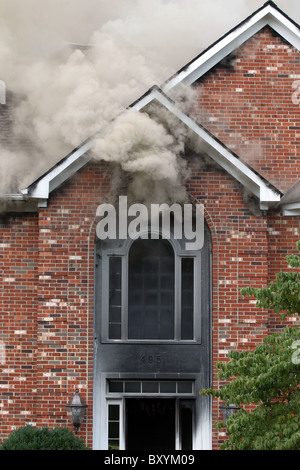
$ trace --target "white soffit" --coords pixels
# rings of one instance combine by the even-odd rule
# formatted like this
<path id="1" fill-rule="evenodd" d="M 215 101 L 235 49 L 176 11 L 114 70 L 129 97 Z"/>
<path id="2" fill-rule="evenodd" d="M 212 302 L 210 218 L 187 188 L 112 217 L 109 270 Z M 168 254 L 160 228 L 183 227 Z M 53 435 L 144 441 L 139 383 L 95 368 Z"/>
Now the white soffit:
<path id="1" fill-rule="evenodd" d="M 300 200 L 299 202 L 288 204 L 283 204 L 281 207 L 283 216 L 300 216 Z"/>
<path id="2" fill-rule="evenodd" d="M 287 191 L 283 197 L 280 202 L 281 209 L 284 216 L 299 216 L 300 214 L 300 180 L 295 184 Z"/>
<path id="3" fill-rule="evenodd" d="M 160 87 L 164 92 L 168 92 L 179 84 L 189 85 L 193 83 L 226 57 L 243 44 L 264 27 L 268 25 L 272 28 L 289 43 L 299 50 L 300 48 L 300 30 L 298 26 L 277 8 L 273 2 L 267 2 L 263 7 L 224 36 L 178 72 Z"/>

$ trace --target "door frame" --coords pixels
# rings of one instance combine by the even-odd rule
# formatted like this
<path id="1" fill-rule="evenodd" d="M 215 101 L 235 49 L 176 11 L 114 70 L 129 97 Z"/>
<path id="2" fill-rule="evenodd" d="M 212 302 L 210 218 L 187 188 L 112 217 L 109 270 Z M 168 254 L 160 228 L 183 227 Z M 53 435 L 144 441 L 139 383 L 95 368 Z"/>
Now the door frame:
<path id="1" fill-rule="evenodd" d="M 153 376 L 138 376 L 127 375 L 120 378 L 120 374 L 101 374 L 101 383 L 100 390 L 102 391 L 96 405 L 99 414 L 98 424 L 94 437 L 98 444 L 97 448 L 107 450 L 108 448 L 108 408 L 109 404 L 118 404 L 120 407 L 120 425 L 119 446 L 120 450 L 126 450 L 126 415 L 125 404 L 126 398 L 142 399 L 149 398 L 171 398 L 177 400 L 175 421 L 176 425 L 175 433 L 176 439 L 175 444 L 176 450 L 180 450 L 181 445 L 180 438 L 179 409 L 180 400 L 194 400 L 193 413 L 193 449 L 211 449 L 211 398 L 199 395 L 199 377 L 193 376 L 189 374 L 181 374 L 180 380 L 189 381 L 193 382 L 193 388 L 191 393 L 178 393 L 174 394 L 168 393 L 163 394 L 129 393 L 109 393 L 108 388 L 109 380 L 132 381 L 158 380 L 161 381 L 180 381 L 178 376 L 162 375 L 158 378 Z"/>

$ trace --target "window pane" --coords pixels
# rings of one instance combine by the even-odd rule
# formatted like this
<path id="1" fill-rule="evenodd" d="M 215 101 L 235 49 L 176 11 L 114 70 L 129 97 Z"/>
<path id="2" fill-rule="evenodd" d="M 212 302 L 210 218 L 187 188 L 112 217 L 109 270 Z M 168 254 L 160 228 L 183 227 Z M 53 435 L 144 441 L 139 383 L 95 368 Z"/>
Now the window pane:
<path id="1" fill-rule="evenodd" d="M 109 435 L 111 439 L 117 439 L 119 436 L 119 423 L 117 422 L 109 422 Z"/>
<path id="2" fill-rule="evenodd" d="M 115 307 L 111 306 L 109 311 L 110 317 L 110 323 L 121 323 L 121 314 L 120 307 Z"/>
<path id="3" fill-rule="evenodd" d="M 193 391 L 193 382 L 191 381 L 179 381 L 178 384 L 178 393 L 192 393 Z"/>
<path id="4" fill-rule="evenodd" d="M 192 340 L 194 337 L 194 258 L 182 258 L 181 263 L 181 340 Z"/>
<path id="5" fill-rule="evenodd" d="M 141 394 L 145 393 L 162 394 L 192 394 L 194 390 L 194 382 L 191 380 L 144 380 L 145 381 L 131 380 L 112 379 L 108 381 L 108 393 L 132 393 Z M 118 415 L 110 414 L 112 420 L 117 420 Z"/>
<path id="6" fill-rule="evenodd" d="M 122 280 L 121 276 L 122 262 L 122 257 L 110 257 L 109 260 L 109 339 L 121 339 L 121 312 L 122 308 L 121 303 L 121 297 L 122 289 L 121 291 Z"/>
<path id="7" fill-rule="evenodd" d="M 172 381 L 168 381 L 164 382 L 160 382 L 160 393 L 176 393 L 176 382 Z"/>
<path id="8" fill-rule="evenodd" d="M 110 450 L 119 450 L 119 439 L 109 439 L 108 444 L 109 451 Z"/>
<path id="9" fill-rule="evenodd" d="M 109 339 L 120 339 L 121 337 L 121 324 L 110 324 L 109 327 Z"/>
<path id="10" fill-rule="evenodd" d="M 132 382 L 128 381 L 130 382 L 125 382 L 125 392 L 132 393 L 137 392 L 135 393 L 140 393 L 141 389 L 140 391 L 141 386 L 141 382 Z"/>
<path id="11" fill-rule="evenodd" d="M 175 288 L 174 284 L 175 280 L 174 270 L 175 264 L 173 249 L 168 240 L 163 239 L 153 240 L 143 240 L 139 239 L 133 243 L 129 253 L 129 267 L 128 280 L 129 284 L 128 299 L 128 335 L 129 339 L 174 339 L 174 298 Z"/>
<path id="12" fill-rule="evenodd" d="M 111 380 L 109 382 L 109 391 L 110 393 L 123 392 L 123 382 L 121 381 L 115 380 L 117 381 Z"/>
<path id="13" fill-rule="evenodd" d="M 180 401 L 180 416 L 181 438 L 181 450 L 193 450 L 193 402 L 189 401 Z"/>
<path id="14" fill-rule="evenodd" d="M 119 447 L 120 441 L 119 443 L 120 435 L 120 409 L 119 405 L 115 405 L 109 404 L 108 407 L 108 448 L 112 450 L 113 449 L 119 449 Z"/>
<path id="15" fill-rule="evenodd" d="M 109 408 L 109 421 L 119 421 L 119 405 L 110 405 Z"/>
<path id="16" fill-rule="evenodd" d="M 158 384 L 159 386 L 159 382 L 151 381 L 147 382 L 147 381 L 142 383 L 142 392 L 145 393 L 158 393 L 159 389 Z"/>
<path id="17" fill-rule="evenodd" d="M 168 310 L 164 308 L 161 312 L 160 323 L 160 328 L 161 334 L 164 339 L 173 339 L 174 335 L 174 314 L 173 310 L 170 309 Z"/>

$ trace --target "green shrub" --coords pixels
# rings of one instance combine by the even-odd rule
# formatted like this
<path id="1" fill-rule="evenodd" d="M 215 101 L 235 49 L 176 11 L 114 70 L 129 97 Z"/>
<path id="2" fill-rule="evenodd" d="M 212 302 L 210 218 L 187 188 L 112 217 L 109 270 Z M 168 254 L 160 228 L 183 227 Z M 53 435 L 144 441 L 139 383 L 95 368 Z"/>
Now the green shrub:
<path id="1" fill-rule="evenodd" d="M 88 450 L 82 439 L 74 435 L 74 433 L 68 429 L 63 427 L 51 429 L 46 427 L 38 428 L 27 425 L 28 426 L 21 427 L 11 433 L 9 437 L 0 445 L 0 450 Z"/>

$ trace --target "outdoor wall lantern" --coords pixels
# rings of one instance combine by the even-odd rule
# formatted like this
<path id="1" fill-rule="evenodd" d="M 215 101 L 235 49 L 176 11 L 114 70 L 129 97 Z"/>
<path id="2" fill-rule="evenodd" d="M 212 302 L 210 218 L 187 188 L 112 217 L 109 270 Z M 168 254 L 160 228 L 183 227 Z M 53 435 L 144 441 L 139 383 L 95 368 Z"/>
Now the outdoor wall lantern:
<path id="1" fill-rule="evenodd" d="M 235 414 L 241 409 L 240 406 L 232 404 L 226 405 L 224 404 L 219 407 L 219 408 L 222 413 L 223 419 L 223 421 L 226 425 L 226 421 L 231 415 Z"/>
<path id="2" fill-rule="evenodd" d="M 75 393 L 73 396 L 72 401 L 68 404 L 66 406 L 72 423 L 75 429 L 75 434 L 77 434 L 78 430 L 84 419 L 86 411 L 87 406 L 86 404 L 79 393 L 78 389 L 76 389 Z"/>

